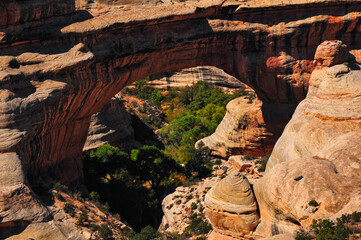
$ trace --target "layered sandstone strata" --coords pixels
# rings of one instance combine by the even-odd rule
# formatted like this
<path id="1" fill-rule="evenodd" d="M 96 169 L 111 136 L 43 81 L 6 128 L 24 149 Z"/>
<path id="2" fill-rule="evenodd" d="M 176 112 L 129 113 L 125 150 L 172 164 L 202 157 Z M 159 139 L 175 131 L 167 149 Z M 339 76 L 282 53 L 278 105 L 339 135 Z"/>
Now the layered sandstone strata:
<path id="1" fill-rule="evenodd" d="M 232 76 L 226 73 L 222 70 L 214 67 L 208 66 L 202 67 L 196 67 L 192 68 L 184 69 L 180 71 L 172 72 L 168 72 L 150 76 L 149 79 L 148 85 L 155 88 L 167 89 L 172 88 L 183 88 L 187 86 L 191 86 L 199 81 L 204 81 L 215 85 L 221 88 L 225 91 L 231 91 L 236 90 L 241 88 L 246 89 L 252 90 L 246 85 L 239 80 Z"/>
<path id="2" fill-rule="evenodd" d="M 0 120 L 0 153 L 14 152 L 21 159 L 22 173 L 29 181 L 23 178 L 22 184 L 29 186 L 28 181 L 35 186 L 44 185 L 48 187 L 57 182 L 76 185 L 81 183 L 82 175 L 81 153 L 87 136 L 91 116 L 99 111 L 123 87 L 149 75 L 196 66 L 217 66 L 253 88 L 262 102 L 271 106 L 285 106 L 292 108 L 306 96 L 309 75 L 313 68 L 313 55 L 317 45 L 325 39 L 342 39 L 355 53 L 361 48 L 360 37 L 360 1 L 271 1 L 252 1 L 244 2 L 216 0 L 174 4 L 170 6 L 159 6 L 124 12 L 111 11 L 106 14 L 94 17 L 83 11 L 57 17 L 45 17 L 38 21 L 25 22 L 16 21 L 0 27 Z M 274 119 L 273 124 L 284 125 L 293 111 L 286 111 L 282 120 Z M 35 3 L 28 6 L 27 11 L 33 11 L 38 3 L 50 1 L 15 1 L 21 3 Z M 1 223 L 10 225 L 17 221 L 15 217 L 1 219 Z M 11 202 L 14 195 L 3 192 Z M 37 202 L 35 193 L 31 201 Z M 269 113 L 278 108 L 269 108 Z M 14 211 L 10 215 L 16 216 Z"/>
<path id="3" fill-rule="evenodd" d="M 254 230 L 259 222 L 259 217 L 257 211 L 257 205 L 250 184 L 245 176 L 237 171 L 232 171 L 230 174 L 214 186 L 206 195 L 205 200 L 206 214 L 212 224 L 214 231 L 221 233 L 223 235 L 229 235 L 235 237 L 242 237 Z"/>
<path id="4" fill-rule="evenodd" d="M 91 150 L 108 143 L 118 146 L 122 148 L 130 148 L 140 145 L 134 139 L 134 131 L 131 120 L 131 115 L 127 111 L 122 100 L 121 95 L 117 94 L 97 113 L 92 116 L 89 129 L 88 136 L 83 149 L 85 151 Z"/>
<path id="5" fill-rule="evenodd" d="M 14 0 L 0 1 L 0 28 L 4 26 L 19 24 L 35 21 L 52 17 L 64 15 L 73 13 L 75 10 L 74 0 L 46 0 L 36 1 Z"/>
<path id="6" fill-rule="evenodd" d="M 351 213 L 361 209 L 361 146 L 361 66 L 351 61 L 340 64 L 348 59 L 344 50 L 346 46 L 339 41 L 324 42 L 318 49 L 315 56 L 319 65 L 311 75 L 309 92 L 305 100 L 300 103 L 281 137 L 276 144 L 267 166 L 265 176 L 255 184 L 255 193 L 260 209 L 262 220 L 256 231 L 259 235 L 267 236 L 296 231 L 299 227 L 307 228 L 313 219 L 338 217 L 344 213 Z M 320 205 L 315 207 L 308 204 L 313 199 Z"/>

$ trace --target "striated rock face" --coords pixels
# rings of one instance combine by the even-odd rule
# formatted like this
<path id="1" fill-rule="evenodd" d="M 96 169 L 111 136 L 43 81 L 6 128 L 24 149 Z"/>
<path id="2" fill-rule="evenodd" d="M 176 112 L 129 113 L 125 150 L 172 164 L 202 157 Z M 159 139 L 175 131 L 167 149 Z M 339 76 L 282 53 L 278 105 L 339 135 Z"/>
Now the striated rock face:
<path id="1" fill-rule="evenodd" d="M 268 162 L 265 176 L 255 184 L 255 192 L 261 215 L 261 222 L 257 229 L 256 233 L 265 236 L 275 235 L 281 233 L 293 232 L 301 227 L 307 228 L 314 218 L 334 218 L 344 213 L 351 213 L 361 209 L 361 147 L 361 65 L 353 63 L 335 65 L 345 60 L 346 54 L 343 43 L 336 41 L 323 43 L 317 50 L 315 57 L 319 65 L 312 74 L 307 98 L 299 104 L 291 120 L 287 125 L 281 137 L 277 143 Z M 308 204 L 310 200 L 315 200 L 319 203 L 319 207 L 313 207 Z"/>
<path id="2" fill-rule="evenodd" d="M 1 217 L 0 229 L 10 228 L 17 226 L 24 226 L 32 222 L 40 222 L 49 219 L 50 214 L 47 208 L 46 208 L 36 199 L 32 197 L 36 194 L 27 186 L 25 176 L 23 170 L 23 164 L 19 156 L 15 153 L 2 153 L 0 157 L 0 219 Z"/>
<path id="3" fill-rule="evenodd" d="M 122 100 L 120 95 L 116 94 L 102 109 L 102 110 L 92 116 L 91 120 L 87 139 L 84 146 L 84 152 L 98 147 L 107 143 L 111 143 L 115 145 L 119 146 L 123 148 L 130 147 L 137 145 L 134 139 L 134 130 L 132 126 L 131 117 L 127 111 Z"/>
<path id="4" fill-rule="evenodd" d="M 214 67 L 208 66 L 199 67 L 184 69 L 180 71 L 172 72 L 168 72 L 150 76 L 148 84 L 152 87 L 165 89 L 177 87 L 182 88 L 187 86 L 191 86 L 195 83 L 199 81 L 205 81 L 213 84 L 220 87 L 226 91 L 232 91 L 241 88 L 245 89 L 249 87 L 243 83 L 239 80 L 232 76 L 226 73 L 222 70 Z"/>
<path id="5" fill-rule="evenodd" d="M 252 231 L 256 227 L 259 222 L 259 217 L 257 211 L 257 205 L 250 185 L 246 177 L 237 171 L 232 171 L 230 174 L 214 186 L 206 195 L 205 200 L 206 213 L 212 224 L 214 230 L 224 235 L 229 235 L 235 237 L 242 237 Z"/>
<path id="6" fill-rule="evenodd" d="M 67 12 L 67 4 L 62 11 L 60 5 L 69 1 L 8 1 L 25 6 L 21 12 L 38 12 L 37 4 L 48 3 L 57 9 L 44 14 L 18 17 L 17 13 L 5 16 L 1 13 L 0 41 L 0 153 L 15 153 L 21 160 L 22 167 L 19 174 L 27 178 L 20 178 L 19 183 L 27 186 L 51 185 L 56 182 L 78 185 L 82 178 L 81 152 L 85 143 L 92 114 L 96 113 L 122 88 L 145 76 L 197 66 L 214 66 L 222 69 L 254 89 L 263 104 L 268 104 L 270 113 L 280 108 L 291 109 L 306 96 L 310 72 L 314 69 L 313 54 L 318 44 L 327 39 L 342 39 L 353 52 L 359 52 L 361 41 L 356 41 L 360 36 L 360 1 L 328 1 L 324 0 L 276 1 L 257 1 L 239 2 L 218 0 L 180 3 L 128 11 L 111 11 L 94 17 L 84 11 L 71 13 L 73 7 Z M 1 224 L 12 224 L 19 220 L 14 211 L 3 213 L 7 207 L 0 212 L 11 217 L 0 219 Z M 272 122 L 284 126 L 293 111 L 284 111 L 281 120 L 276 119 Z M 39 219 L 29 212 L 29 221 Z M 37 203 L 36 196 L 31 194 L 31 202 Z M 2 2 L 3 10 L 9 6 Z M 3 188 L 12 187 L 9 182 Z M 5 193 L 9 198 L 12 193 Z"/>
<path id="7" fill-rule="evenodd" d="M 35 21 L 52 17 L 57 16 L 69 14 L 74 12 L 75 10 L 74 0 L 48 0 L 34 1 L 12 0 L 7 0 L 5 1 L 1 1 L 0 6 L 0 27 L 17 24 L 21 24 L 33 21 Z"/>
<path id="8" fill-rule="evenodd" d="M 240 97 L 229 102 L 226 107 L 227 111 L 225 116 L 222 121 L 218 126 L 216 130 L 212 135 L 202 139 L 196 143 L 196 147 L 199 148 L 203 146 L 206 146 L 212 150 L 214 154 L 226 158 L 231 155 L 243 154 L 258 155 L 258 156 L 268 154 L 272 151 L 274 144 L 279 136 L 281 135 L 282 127 L 277 128 L 273 121 L 266 123 L 263 113 L 267 113 L 267 111 L 262 112 L 262 102 L 257 99 L 253 101 L 243 97 Z M 271 118 L 276 118 L 275 113 Z M 266 120 L 270 120 L 268 117 Z M 270 126 L 266 124 L 270 123 Z"/>

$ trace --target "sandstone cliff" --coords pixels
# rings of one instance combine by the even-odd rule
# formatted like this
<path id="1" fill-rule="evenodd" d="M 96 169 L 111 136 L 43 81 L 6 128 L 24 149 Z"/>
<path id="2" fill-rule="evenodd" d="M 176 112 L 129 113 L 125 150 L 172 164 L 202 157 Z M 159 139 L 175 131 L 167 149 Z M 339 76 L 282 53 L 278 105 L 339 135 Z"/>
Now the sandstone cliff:
<path id="1" fill-rule="evenodd" d="M 262 102 L 291 109 L 306 96 L 309 76 L 314 67 L 313 55 L 317 45 L 326 39 L 342 39 L 357 56 L 361 45 L 357 40 L 360 36 L 360 1 L 328 1 L 324 0 L 276 1 L 252 1 L 244 2 L 215 0 L 174 4 L 170 6 L 158 6 L 127 11 L 110 11 L 95 17 L 84 11 L 73 12 L 73 7 L 61 9 L 48 1 L 9 1 L 21 5 L 21 11 L 7 11 L 10 15 L 1 19 L 0 34 L 0 116 L 1 120 L 0 135 L 0 152 L 12 154 L 22 166 L 16 176 L 27 176 L 18 178 L 17 186 L 48 186 L 58 181 L 69 184 L 78 185 L 82 178 L 81 152 L 85 143 L 91 116 L 96 113 L 123 87 L 149 75 L 196 66 L 217 66 L 253 88 Z M 23 219 L 30 221 L 46 219 L 46 210 L 41 210 L 40 218 L 31 210 L 34 205 L 40 205 L 35 194 L 26 192 L 18 198 L 31 196 L 21 217 L 12 212 L 8 212 L 8 205 L 0 206 L 0 214 L 11 216 L 0 220 L 0 224 L 11 225 Z M 10 192 L 2 191 L 3 197 L 16 207 L 17 197 Z M 293 111 L 284 113 L 281 121 L 275 119 L 274 124 L 284 125 Z M 44 9 L 50 9 L 46 14 L 32 15 L 43 2 Z M 4 188 L 13 187 L 12 183 L 5 183 Z M 10 5 L 2 3 L 4 9 L 8 9 Z"/>
<path id="2" fill-rule="evenodd" d="M 314 218 L 335 218 L 344 213 L 350 213 L 361 210 L 361 178 L 360 174 L 361 166 L 361 104 L 360 100 L 361 92 L 361 71 L 360 65 L 352 62 L 341 64 L 344 60 L 345 46 L 340 42 L 325 42 L 319 47 L 315 57 L 319 66 L 312 74 L 310 81 L 310 88 L 306 99 L 299 104 L 291 120 L 287 125 L 281 137 L 276 144 L 268 163 L 265 176 L 255 185 L 255 192 L 260 209 L 262 222 L 257 228 L 256 233 L 266 236 L 295 231 L 301 227 L 307 228 Z M 308 204 L 312 200 L 316 200 L 318 207 L 313 207 Z"/>
<path id="3" fill-rule="evenodd" d="M 149 79 L 148 85 L 155 88 L 160 88 L 165 89 L 179 87 L 177 88 L 182 88 L 187 86 L 191 86 L 198 81 L 205 81 L 213 84 L 221 88 L 225 91 L 229 91 L 236 90 L 240 88 L 249 89 L 248 86 L 243 83 L 239 80 L 229 75 L 222 70 L 217 68 L 208 66 L 199 67 L 184 69 L 180 71 L 172 72 L 168 72 L 150 76 Z"/>

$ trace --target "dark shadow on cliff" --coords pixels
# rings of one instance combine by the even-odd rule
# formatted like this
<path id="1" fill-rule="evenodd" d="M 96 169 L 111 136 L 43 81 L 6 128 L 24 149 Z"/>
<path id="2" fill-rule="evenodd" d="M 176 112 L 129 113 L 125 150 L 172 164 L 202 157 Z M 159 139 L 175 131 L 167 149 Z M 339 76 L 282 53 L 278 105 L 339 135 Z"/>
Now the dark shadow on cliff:
<path id="1" fill-rule="evenodd" d="M 270 144 L 274 145 L 277 141 L 283 132 L 284 129 L 286 125 L 290 120 L 297 106 L 297 104 L 287 104 L 277 103 L 263 102 L 261 109 L 262 111 L 264 121 L 267 127 L 267 130 L 273 135 L 265 139 L 265 145 L 269 145 Z M 288 112 L 288 115 L 284 114 Z"/>
<path id="2" fill-rule="evenodd" d="M 57 38 L 61 35 L 61 29 L 71 24 L 84 21 L 94 17 L 87 11 L 83 10 L 78 10 L 74 14 L 56 17 L 40 20 L 45 22 L 38 27 L 34 27 L 31 25 L 26 23 L 22 25 L 10 26 L 7 28 L 0 30 L 4 35 L 0 42 L 0 56 L 7 56 L 5 55 L 13 56 L 20 55 L 26 48 L 26 52 L 34 52 L 42 54 L 53 54 L 62 53 L 67 51 L 75 45 L 71 43 L 67 44 L 66 41 L 58 40 L 61 41 L 61 47 L 57 44 L 46 44 L 46 41 L 51 41 Z M 13 44 L 16 42 L 24 42 L 27 44 Z"/>
<path id="3" fill-rule="evenodd" d="M 132 127 L 134 128 L 134 139 L 144 145 L 152 145 L 158 147 L 156 148 L 164 149 L 164 144 L 160 141 L 159 137 L 155 134 L 152 128 L 151 128 L 142 121 L 137 115 L 133 114 L 131 116 Z"/>
<path id="4" fill-rule="evenodd" d="M 13 221 L 15 222 L 5 223 L 1 223 L 0 226 L 0 239 L 6 239 L 14 235 L 21 234 L 30 223 L 30 221 Z M 1 217 L 0 219 L 1 221 Z"/>

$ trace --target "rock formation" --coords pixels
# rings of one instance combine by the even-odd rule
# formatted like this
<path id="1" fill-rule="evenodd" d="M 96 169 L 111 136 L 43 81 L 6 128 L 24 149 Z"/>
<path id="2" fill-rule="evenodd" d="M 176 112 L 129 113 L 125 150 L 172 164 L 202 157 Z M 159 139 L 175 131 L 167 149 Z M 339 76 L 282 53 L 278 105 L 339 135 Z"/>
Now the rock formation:
<path id="1" fill-rule="evenodd" d="M 190 221 L 190 217 L 195 213 L 199 213 L 203 214 L 205 210 L 201 210 L 204 205 L 204 197 L 208 190 L 216 184 L 221 179 L 217 177 L 213 177 L 189 186 L 181 186 L 177 188 L 175 192 L 166 196 L 162 202 L 162 207 L 164 215 L 160 226 L 159 230 L 163 232 L 167 232 L 181 234 L 184 232 Z M 192 209 L 192 204 L 198 206 L 194 209 Z"/>
<path id="2" fill-rule="evenodd" d="M 0 2 L 0 27 L 18 24 L 22 24 L 45 19 L 52 17 L 65 15 L 73 13 L 75 10 L 74 0 L 53 0 L 31 1 L 8 0 Z"/>
<path id="3" fill-rule="evenodd" d="M 254 230 L 254 228 L 259 224 L 259 217 L 257 211 L 257 205 L 250 185 L 246 177 L 237 171 L 232 171 L 230 174 L 214 186 L 207 194 L 205 200 L 206 213 L 212 224 L 214 231 L 221 233 L 223 235 L 230 235 L 234 237 L 242 237 Z"/>
<path id="4" fill-rule="evenodd" d="M 342 39 L 358 57 L 361 41 L 356 41 L 360 36 L 360 1 L 333 0 L 265 1 L 251 1 L 243 2 L 218 0 L 181 3 L 127 11 L 110 11 L 95 17 L 84 11 L 74 12 L 73 1 L 59 1 L 41 0 L 18 1 L 1 2 L 0 47 L 0 119 L 0 151 L 7 159 L 10 155 L 23 166 L 19 169 L 17 186 L 47 187 L 58 181 L 67 184 L 80 185 L 82 177 L 82 167 L 81 152 L 85 143 L 92 114 L 96 113 L 123 87 L 146 76 L 196 66 L 216 66 L 253 88 L 262 102 L 271 106 L 268 113 L 281 106 L 292 110 L 285 112 L 281 121 L 277 119 L 274 124 L 285 124 L 298 102 L 304 98 L 307 90 L 309 76 L 314 67 L 313 56 L 316 46 L 326 39 Z M 10 215 L 0 220 L 0 224 L 9 226 L 25 218 L 29 222 L 41 219 L 28 204 L 22 217 L 18 217 L 14 211 L 4 213 L 12 207 L 1 208 L 0 215 Z M 17 196 L 4 190 L 1 196 L 12 204 L 16 202 Z M 23 197 L 32 196 L 30 202 L 38 204 L 36 195 L 24 193 Z M 14 186 L 10 181 L 1 187 L 8 189 Z M 18 10 L 10 11 L 13 6 Z M 40 8 L 44 14 L 38 14 Z"/>
<path id="5" fill-rule="evenodd" d="M 102 110 L 92 116 L 89 129 L 88 136 L 83 149 L 85 151 L 93 149 L 107 143 L 111 143 L 122 148 L 129 148 L 140 145 L 134 139 L 134 131 L 131 120 L 131 115 L 127 111 L 122 100 L 120 95 L 116 94 L 102 109 Z"/>
<path id="6" fill-rule="evenodd" d="M 213 84 L 220 87 L 225 91 L 229 91 L 236 90 L 240 88 L 247 88 L 249 87 L 237 79 L 229 75 L 222 70 L 217 68 L 208 66 L 202 67 L 196 67 L 192 68 L 184 69 L 180 71 L 172 72 L 168 72 L 150 76 L 149 79 L 148 85 L 155 88 L 160 88 L 165 89 L 177 87 L 182 88 L 187 86 L 191 86 L 195 83 L 199 81 L 205 81 Z"/>
<path id="7" fill-rule="evenodd" d="M 262 110 L 262 102 L 256 99 L 254 101 L 245 97 L 240 97 L 229 102 L 226 107 L 227 111 L 222 121 L 218 126 L 216 130 L 212 135 L 202 139 L 196 143 L 196 147 L 199 148 L 203 146 L 210 148 L 213 152 L 213 154 L 226 158 L 231 155 L 244 154 L 256 155 L 257 156 L 268 154 L 272 151 L 273 146 L 280 134 L 282 126 L 277 129 L 274 128 L 276 127 L 273 123 L 272 128 L 268 127 L 265 121 Z"/>
<path id="8" fill-rule="evenodd" d="M 299 104 L 291 120 L 287 125 L 281 137 L 276 144 L 268 163 L 265 176 L 255 184 L 255 192 L 261 215 L 261 222 L 257 229 L 256 233 L 265 236 L 275 235 L 281 233 L 291 233 L 300 228 L 307 228 L 313 219 L 324 218 L 334 218 L 344 213 L 351 213 L 361 209 L 361 146 L 361 67 L 346 56 L 345 46 L 339 41 L 328 41 L 321 44 L 316 51 L 315 58 L 318 66 L 313 72 L 310 80 L 309 91 L 306 99 Z M 319 205 L 318 207 L 308 205 L 311 200 L 315 200 Z"/>

